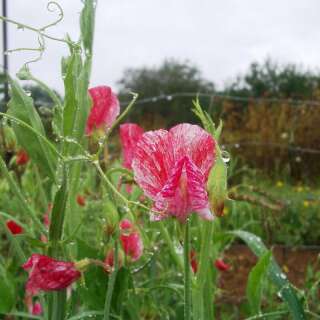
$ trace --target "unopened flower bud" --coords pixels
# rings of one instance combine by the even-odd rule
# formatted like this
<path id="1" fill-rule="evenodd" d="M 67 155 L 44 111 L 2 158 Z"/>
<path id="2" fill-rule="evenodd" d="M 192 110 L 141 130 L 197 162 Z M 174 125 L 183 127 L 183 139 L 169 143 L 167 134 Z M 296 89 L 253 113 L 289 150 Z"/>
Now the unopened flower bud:
<path id="1" fill-rule="evenodd" d="M 227 168 L 226 164 L 218 154 L 215 164 L 211 170 L 209 176 L 207 187 L 209 197 L 209 201 L 211 209 L 216 216 L 222 216 L 223 214 L 225 200 L 228 198 L 227 185 Z"/>
<path id="2" fill-rule="evenodd" d="M 119 217 L 117 209 L 114 204 L 110 201 L 107 201 L 104 206 L 104 210 L 106 219 L 106 223 L 105 230 L 107 234 L 107 235 L 111 236 L 114 232 L 119 222 Z"/>

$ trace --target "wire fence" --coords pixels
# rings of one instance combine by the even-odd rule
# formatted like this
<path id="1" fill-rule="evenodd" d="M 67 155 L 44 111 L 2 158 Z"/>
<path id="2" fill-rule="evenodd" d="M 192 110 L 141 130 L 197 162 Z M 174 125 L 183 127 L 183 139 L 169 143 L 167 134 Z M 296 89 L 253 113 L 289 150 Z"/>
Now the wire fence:
<path id="1" fill-rule="evenodd" d="M 270 97 L 271 98 L 255 97 L 245 97 L 215 93 L 210 94 L 210 93 L 186 92 L 179 92 L 171 94 L 163 94 L 138 100 L 135 105 L 153 103 L 160 101 L 170 101 L 176 98 L 185 97 L 189 97 L 193 98 L 200 97 L 205 97 L 210 98 L 213 100 L 216 98 L 220 98 L 226 100 L 244 102 L 255 102 L 260 103 L 258 102 L 273 103 L 287 103 L 293 105 L 304 105 L 311 106 L 320 107 L 320 101 L 316 100 L 309 100 L 289 99 L 285 99 Z M 126 101 L 121 103 L 121 105 L 127 105 L 131 101 Z"/>
<path id="2" fill-rule="evenodd" d="M 172 94 L 163 94 L 156 96 L 149 97 L 141 99 L 136 102 L 136 105 L 140 105 L 160 102 L 161 101 L 166 101 L 170 102 L 174 99 L 179 98 L 190 97 L 188 98 L 204 97 L 209 98 L 211 102 L 217 99 L 228 100 L 238 102 L 270 103 L 275 103 L 292 105 L 297 106 L 320 107 L 320 101 L 314 100 L 285 99 L 272 97 L 268 98 L 260 97 L 245 97 L 221 94 L 217 93 L 213 93 L 183 92 L 177 92 Z M 310 148 L 298 145 L 286 144 L 271 142 L 245 141 L 236 141 L 223 144 L 223 147 L 228 148 L 240 148 L 241 146 L 252 147 L 273 148 L 291 151 L 297 153 L 303 154 L 318 155 L 320 154 L 320 149 Z M 121 103 L 122 107 L 126 105 L 131 101 L 126 101 Z M 296 162 L 299 162 L 299 158 L 297 158 Z"/>

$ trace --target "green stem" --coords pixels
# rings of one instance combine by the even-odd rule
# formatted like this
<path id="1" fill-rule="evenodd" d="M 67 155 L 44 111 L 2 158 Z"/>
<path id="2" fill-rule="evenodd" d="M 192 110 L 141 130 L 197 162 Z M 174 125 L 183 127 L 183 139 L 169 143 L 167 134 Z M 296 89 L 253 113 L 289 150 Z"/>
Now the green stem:
<path id="1" fill-rule="evenodd" d="M 64 220 L 67 198 L 68 200 L 68 194 L 67 173 L 65 167 L 63 174 L 64 178 L 62 184 L 60 188 L 56 193 L 54 201 L 54 205 L 52 211 L 52 217 L 49 232 L 50 247 L 48 253 L 50 257 L 59 258 L 61 254 L 60 246 L 59 243 L 62 237 Z M 66 291 L 62 290 L 57 292 L 52 292 L 49 298 L 49 320 L 63 320 L 65 316 L 66 296 Z"/>
<path id="2" fill-rule="evenodd" d="M 190 231 L 189 220 L 187 219 L 185 226 L 184 248 L 184 320 L 191 320 L 191 291 L 190 287 L 191 280 L 189 255 L 190 233 Z"/>
<path id="3" fill-rule="evenodd" d="M 196 302 L 194 303 L 195 309 L 195 313 L 198 319 L 202 319 L 204 320 L 207 313 L 205 309 L 205 305 L 204 300 L 207 294 L 209 294 L 205 292 L 205 285 L 208 280 L 209 282 L 208 275 L 209 275 L 208 270 L 210 262 L 210 254 L 211 242 L 213 231 L 213 223 L 210 221 L 203 221 L 202 224 L 203 235 L 201 243 L 200 255 L 199 262 L 199 269 L 197 275 L 197 279 L 194 298 L 195 296 Z"/>
<path id="4" fill-rule="evenodd" d="M 114 287 L 118 270 L 118 241 L 116 237 L 115 243 L 114 262 L 114 269 L 112 273 L 109 278 L 107 292 L 105 301 L 104 312 L 104 320 L 109 320 L 110 318 L 111 304 L 113 292 Z"/>
<path id="5" fill-rule="evenodd" d="M 162 221 L 158 222 L 158 223 L 160 227 L 160 231 L 162 236 L 165 240 L 167 244 L 171 255 L 173 259 L 176 263 L 177 265 L 180 269 L 182 271 L 184 267 L 183 262 L 181 258 L 182 257 L 178 255 L 175 249 L 174 245 L 170 236 Z"/>

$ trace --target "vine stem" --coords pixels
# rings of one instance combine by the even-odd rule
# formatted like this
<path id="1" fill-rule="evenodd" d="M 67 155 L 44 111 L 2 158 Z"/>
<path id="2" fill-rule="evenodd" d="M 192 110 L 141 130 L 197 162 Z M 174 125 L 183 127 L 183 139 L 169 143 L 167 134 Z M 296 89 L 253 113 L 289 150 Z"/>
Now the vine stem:
<path id="1" fill-rule="evenodd" d="M 110 318 L 111 304 L 114 287 L 118 270 L 118 245 L 117 234 L 116 236 L 115 244 L 114 257 L 114 269 L 112 272 L 112 273 L 109 278 L 108 285 L 105 302 L 104 311 L 104 320 L 109 320 Z"/>
<path id="2" fill-rule="evenodd" d="M 190 223 L 188 218 L 186 221 L 185 227 L 184 244 L 184 301 L 184 320 L 191 320 L 191 288 L 190 283 L 191 285 L 190 263 L 189 258 L 190 234 Z"/>
<path id="3" fill-rule="evenodd" d="M 56 41 L 63 42 L 73 47 L 75 46 L 75 43 L 72 42 L 66 39 L 62 39 L 51 36 L 43 32 L 43 28 L 38 29 L 22 23 L 16 21 L 3 16 L 0 16 L 0 20 L 2 20 L 6 22 L 11 23 L 23 29 L 27 29 L 31 31 L 33 31 L 37 33 L 43 37 Z M 48 26 L 44 27 L 47 28 Z"/>

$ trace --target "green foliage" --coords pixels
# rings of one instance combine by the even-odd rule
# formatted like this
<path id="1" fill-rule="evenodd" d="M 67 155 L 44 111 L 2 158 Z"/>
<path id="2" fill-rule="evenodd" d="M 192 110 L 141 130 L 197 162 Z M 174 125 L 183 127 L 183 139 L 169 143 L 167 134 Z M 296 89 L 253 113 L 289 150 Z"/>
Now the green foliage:
<path id="1" fill-rule="evenodd" d="M 5 271 L 3 267 L 1 265 L 0 272 L 0 314 L 3 313 L 7 313 L 11 311 L 15 304 L 16 300 L 15 289 L 13 283 L 13 279 L 11 275 Z"/>
<path id="2" fill-rule="evenodd" d="M 247 71 L 244 75 L 240 76 L 232 83 L 223 90 L 227 93 L 238 96 L 262 97 L 292 98 L 297 99 L 313 99 L 315 94 L 315 88 L 319 88 L 320 84 L 320 75 L 314 72 L 306 71 L 293 64 L 288 64 L 281 66 L 269 59 L 268 59 L 263 63 L 252 63 Z"/>
<path id="3" fill-rule="evenodd" d="M 306 319 L 305 313 L 302 304 L 297 295 L 294 289 L 288 280 L 286 276 L 273 258 L 268 269 L 268 276 L 275 286 L 277 287 L 279 296 L 284 301 L 286 302 L 294 320 L 299 320 Z M 262 242 L 260 238 L 255 235 L 245 231 L 231 231 L 230 233 L 242 239 L 247 244 L 254 254 L 260 257 L 264 256 L 268 252 L 265 246 Z"/>
<path id="4" fill-rule="evenodd" d="M 53 182 L 55 179 L 55 171 L 57 159 L 56 155 L 52 153 L 52 151 L 46 147 L 43 140 L 35 133 L 38 133 L 45 137 L 45 132 L 40 118 L 34 107 L 32 98 L 29 97 L 16 81 L 12 80 L 10 81 L 11 87 L 11 99 L 9 102 L 8 114 L 22 121 L 32 127 L 36 131 L 34 132 L 27 131 L 18 124 L 13 122 L 12 126 L 19 143 L 28 153 L 31 157 L 39 166 L 43 171 Z"/>
<path id="5" fill-rule="evenodd" d="M 82 41 L 84 47 L 87 52 L 87 54 L 91 55 L 92 53 L 93 40 L 94 36 L 95 15 L 95 11 L 94 2 L 91 0 L 85 0 L 84 3 L 84 7 L 81 13 L 80 21 L 80 25 Z"/>
<path id="6" fill-rule="evenodd" d="M 267 273 L 268 268 L 271 261 L 271 253 L 272 252 L 268 251 L 262 255 L 259 260 L 255 267 L 251 269 L 249 276 L 246 291 L 247 298 L 249 302 L 250 308 L 253 315 L 257 314 L 261 311 L 260 309 L 262 296 L 262 292 L 264 279 Z"/>

